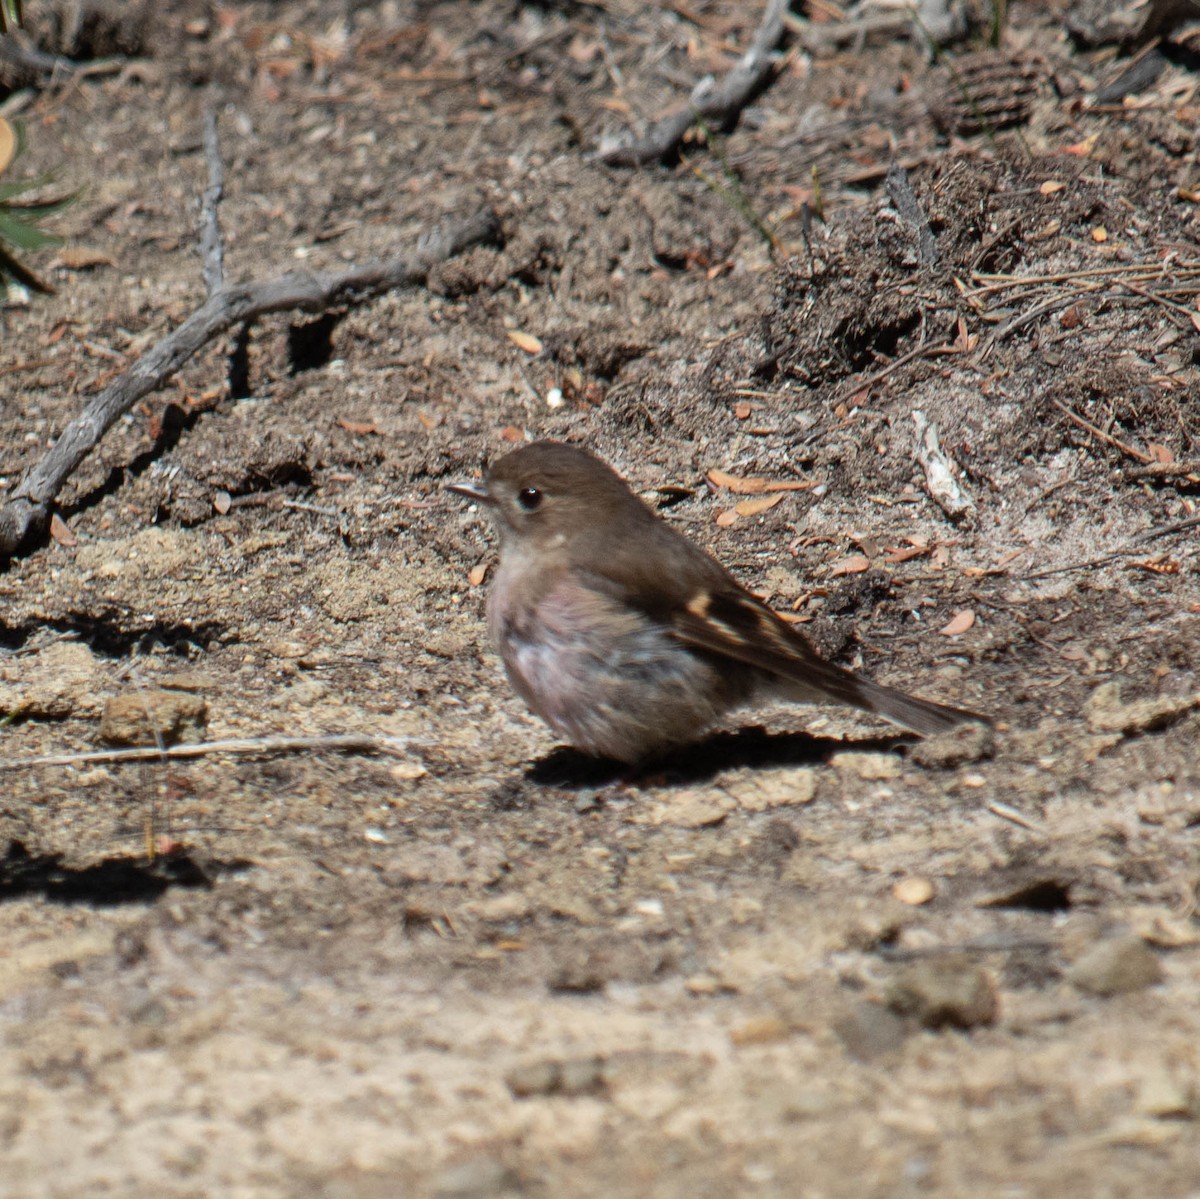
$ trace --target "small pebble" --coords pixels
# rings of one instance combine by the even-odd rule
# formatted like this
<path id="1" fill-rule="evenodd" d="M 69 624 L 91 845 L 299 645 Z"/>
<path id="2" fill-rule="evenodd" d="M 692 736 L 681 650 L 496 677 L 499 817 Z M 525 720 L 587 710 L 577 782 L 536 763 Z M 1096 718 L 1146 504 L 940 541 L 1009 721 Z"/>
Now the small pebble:
<path id="1" fill-rule="evenodd" d="M 995 754 L 995 733 L 990 726 L 976 722 L 958 726 L 954 728 L 924 739 L 910 749 L 910 758 L 916 764 L 926 768 L 948 769 L 990 758 Z"/>
<path id="2" fill-rule="evenodd" d="M 899 880 L 893 887 L 892 892 L 893 896 L 900 902 L 910 906 L 920 906 L 930 901 L 936 894 L 935 887 L 931 881 L 923 877 L 913 876 Z"/>
<path id="3" fill-rule="evenodd" d="M 868 1062 L 899 1049 L 911 1030 L 907 1022 L 888 1008 L 875 1003 L 860 1003 L 845 1015 L 834 1022 L 833 1029 L 849 1055 L 860 1062 Z"/>
<path id="4" fill-rule="evenodd" d="M 1078 990 L 1091 995 L 1106 997 L 1142 990 L 1163 980 L 1163 972 L 1158 959 L 1151 949 L 1138 937 L 1124 936 L 1100 941 L 1083 953 L 1067 971 L 1067 978 Z"/>
<path id="5" fill-rule="evenodd" d="M 914 1016 L 925 1028 L 939 1029 L 948 1027 L 966 1029 L 993 1023 L 998 1015 L 998 996 L 990 974 L 963 955 L 951 955 L 919 962 L 901 971 L 891 980 L 886 993 L 887 1006 L 898 1014 Z"/>

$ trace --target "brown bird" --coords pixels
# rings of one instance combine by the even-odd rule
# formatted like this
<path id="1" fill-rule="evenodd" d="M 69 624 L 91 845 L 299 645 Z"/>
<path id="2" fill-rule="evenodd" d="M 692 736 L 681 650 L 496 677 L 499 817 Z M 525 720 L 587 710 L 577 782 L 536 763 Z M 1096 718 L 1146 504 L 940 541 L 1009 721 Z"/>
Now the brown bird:
<path id="1" fill-rule="evenodd" d="M 883 686 L 822 659 L 806 638 L 746 590 L 722 565 L 661 519 L 601 460 L 574 446 L 543 440 L 517 449 L 494 463 L 482 483 L 454 483 L 449 489 L 484 503 L 501 535 L 500 561 L 487 602 L 489 628 L 514 689 L 557 734 L 585 752 L 631 763 L 694 740 L 731 709 L 765 699 L 841 703 L 857 707 L 927 736 L 984 717 Z"/>

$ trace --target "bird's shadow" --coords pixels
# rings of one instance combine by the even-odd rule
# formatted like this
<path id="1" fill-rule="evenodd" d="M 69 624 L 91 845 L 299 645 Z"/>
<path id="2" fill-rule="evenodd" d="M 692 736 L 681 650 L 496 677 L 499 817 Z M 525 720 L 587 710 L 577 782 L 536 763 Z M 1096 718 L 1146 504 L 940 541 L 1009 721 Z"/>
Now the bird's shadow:
<path id="1" fill-rule="evenodd" d="M 632 767 L 614 760 L 594 757 L 572 748 L 560 746 L 529 765 L 524 778 L 532 784 L 582 790 L 617 784 L 635 785 L 653 780 L 656 785 L 691 785 L 712 780 L 720 772 L 740 767 L 810 766 L 826 761 L 831 754 L 848 750 L 886 752 L 912 743 L 913 737 L 906 734 L 891 734 L 851 740 L 816 736 L 801 732 L 771 732 L 760 725 L 732 731 L 715 733 L 701 741 Z"/>

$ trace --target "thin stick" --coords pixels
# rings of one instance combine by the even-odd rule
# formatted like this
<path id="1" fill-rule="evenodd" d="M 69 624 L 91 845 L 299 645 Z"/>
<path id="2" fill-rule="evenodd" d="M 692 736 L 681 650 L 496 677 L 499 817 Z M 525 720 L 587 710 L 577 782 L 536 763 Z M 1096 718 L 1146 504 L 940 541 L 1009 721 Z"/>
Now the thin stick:
<path id="1" fill-rule="evenodd" d="M 939 356 L 960 353 L 959 348 L 954 346 L 938 346 L 926 342 L 895 359 L 885 367 L 863 380 L 855 380 L 846 390 L 845 394 L 852 395 L 869 389 L 885 379 L 892 373 L 918 358 Z"/>
<path id="2" fill-rule="evenodd" d="M 50 505 L 69 476 L 115 422 L 146 395 L 158 387 L 211 340 L 229 328 L 268 313 L 294 309 L 319 313 L 338 305 L 352 307 L 393 289 L 423 284 L 433 266 L 497 235 L 497 220 L 490 210 L 483 210 L 467 220 L 424 237 L 413 255 L 389 260 L 373 260 L 342 271 L 289 273 L 262 282 L 224 285 L 176 329 L 164 337 L 85 406 L 43 458 L 28 471 L 0 511 L 0 555 L 14 555 L 39 533 L 49 519 Z"/>
<path id="3" fill-rule="evenodd" d="M 1126 468 L 1125 475 L 1126 479 L 1135 480 L 1182 477 L 1194 482 L 1200 482 L 1200 458 L 1170 463 L 1154 462 L 1145 466 Z"/>
<path id="4" fill-rule="evenodd" d="M 329 735 L 235 738 L 166 747 L 143 747 L 115 750 L 88 751 L 39 757 L 0 760 L 0 771 L 45 766 L 65 766 L 92 763 L 120 763 L 151 760 L 192 759 L 215 754 L 241 755 L 332 751 L 346 753 L 374 753 L 404 758 L 412 758 L 412 748 L 417 742 L 410 738 L 363 734 L 333 734 Z"/>
<path id="5" fill-rule="evenodd" d="M 659 121 L 641 141 L 600 152 L 599 159 L 610 166 L 635 167 L 666 158 L 673 153 L 698 117 L 715 126 L 722 126 L 734 120 L 750 100 L 767 82 L 774 68 L 773 52 L 782 38 L 785 30 L 784 18 L 789 0 L 768 0 L 766 7 L 751 48 L 720 84 L 707 90 L 694 90 L 687 108 Z"/>
<path id="6" fill-rule="evenodd" d="M 1051 403 L 1073 422 L 1100 440 L 1120 450 L 1127 455 L 1144 464 L 1154 463 L 1155 459 L 1150 455 L 1136 449 L 1112 437 L 1081 417 L 1057 400 L 1052 398 Z"/>
<path id="7" fill-rule="evenodd" d="M 1142 544 L 1166 536 L 1200 526 L 1200 516 L 1193 516 L 1162 526 L 1147 531 L 1137 536 L 1134 540 L 1134 544 Z"/>
<path id="8" fill-rule="evenodd" d="M 1016 809 L 999 801 L 995 801 L 987 805 L 987 810 L 999 817 L 1040 835 L 1045 835 L 1043 829 L 1036 823 L 1032 821 Z"/>
<path id="9" fill-rule="evenodd" d="M 1114 550 L 1098 557 L 1068 565 L 1049 569 L 1016 577 L 1023 581 L 1034 581 L 1060 574 L 1105 565 L 1114 560 L 1144 552 L 1137 547 L 1151 541 L 1200 526 L 1200 516 L 1194 516 L 1165 525 L 1152 528 L 1138 535 L 1128 547 Z"/>
<path id="10" fill-rule="evenodd" d="M 1166 264 L 1155 266 L 1144 263 L 1135 263 L 1054 274 L 1019 276 L 996 274 L 975 271 L 970 274 L 972 279 L 986 282 L 979 291 L 996 290 L 1014 286 L 1026 286 L 1075 281 L 1085 279 L 1144 273 L 1148 280 L 1166 275 Z M 1200 261 L 1189 261 L 1174 264 L 1177 271 L 1184 274 L 1191 274 L 1200 268 Z"/>
<path id="11" fill-rule="evenodd" d="M 202 196 L 200 220 L 200 246 L 203 259 L 202 275 L 207 296 L 211 299 L 224 284 L 223 258 L 223 245 L 218 216 L 218 207 L 223 196 L 224 178 L 215 110 L 207 106 L 204 112 L 203 145 L 208 169 L 208 185 Z"/>

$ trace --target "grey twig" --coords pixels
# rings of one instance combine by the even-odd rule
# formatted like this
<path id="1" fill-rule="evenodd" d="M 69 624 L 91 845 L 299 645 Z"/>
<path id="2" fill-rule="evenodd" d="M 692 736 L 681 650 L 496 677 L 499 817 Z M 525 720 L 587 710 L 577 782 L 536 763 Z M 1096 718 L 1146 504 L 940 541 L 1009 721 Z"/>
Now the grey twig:
<path id="1" fill-rule="evenodd" d="M 56 74 L 67 75 L 77 73 L 84 65 L 63 56 L 45 52 L 28 42 L 26 34 L 14 34 L 10 31 L 0 38 L 0 63 L 4 63 L 24 74 L 39 76 Z"/>
<path id="2" fill-rule="evenodd" d="M 90 751 L 0 760 L 0 772 L 23 768 L 78 765 L 101 762 L 114 763 L 139 761 L 192 759 L 217 754 L 246 755 L 263 755 L 281 753 L 326 752 L 381 754 L 411 759 L 413 747 L 422 743 L 411 738 L 368 734 L 330 734 L 307 736 L 281 736 L 250 738 L 235 738 L 170 746 Z"/>
<path id="3" fill-rule="evenodd" d="M 617 146 L 600 152 L 599 159 L 610 166 L 634 167 L 665 158 L 674 152 L 689 129 L 699 118 L 714 126 L 725 125 L 737 117 L 749 101 L 767 82 L 774 67 L 773 54 L 784 33 L 788 0 L 769 0 L 751 48 L 719 85 L 695 90 L 686 108 L 658 122 L 643 139 L 632 144 Z"/>
<path id="4" fill-rule="evenodd" d="M 207 106 L 204 113 L 203 143 L 208 172 L 208 184 L 202 196 L 200 220 L 200 246 L 203 259 L 202 275 L 208 298 L 212 297 L 223 285 L 223 245 L 218 216 L 218 208 L 223 196 L 224 178 L 215 110 Z"/>
<path id="5" fill-rule="evenodd" d="M 170 334 L 166 335 L 99 394 L 68 425 L 48 453 L 26 473 L 0 511 L 0 555 L 14 555 L 38 533 L 49 519 L 50 507 L 65 481 L 116 421 L 146 395 L 158 387 L 212 339 L 233 326 L 269 313 L 294 309 L 318 313 L 336 306 L 353 307 L 390 290 L 423 284 L 433 266 L 497 235 L 498 226 L 494 213 L 485 209 L 463 222 L 438 231 L 422 239 L 414 255 L 388 260 L 374 260 L 342 271 L 290 273 L 265 281 L 222 286 Z"/>
<path id="6" fill-rule="evenodd" d="M 936 239 L 912 187 L 906 170 L 898 163 L 893 161 L 888 169 L 885 182 L 887 192 L 901 218 L 916 231 L 918 239 L 918 256 L 920 264 L 930 270 L 936 265 L 938 256 Z"/>

